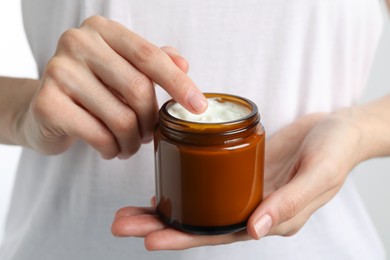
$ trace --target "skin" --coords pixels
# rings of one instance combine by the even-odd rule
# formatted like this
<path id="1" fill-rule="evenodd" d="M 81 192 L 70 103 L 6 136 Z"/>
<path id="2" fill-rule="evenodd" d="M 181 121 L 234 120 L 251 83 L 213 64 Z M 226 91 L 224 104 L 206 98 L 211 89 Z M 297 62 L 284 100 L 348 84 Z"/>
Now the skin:
<path id="1" fill-rule="evenodd" d="M 310 114 L 303 117 L 277 132 L 266 141 L 265 183 L 265 199 L 258 207 L 249 219 L 246 230 L 237 233 L 217 236 L 200 236 L 184 233 L 168 227 L 162 223 L 156 215 L 154 206 L 146 208 L 134 207 L 124 207 L 117 212 L 112 225 L 112 233 L 117 236 L 132 236 L 145 238 L 145 247 L 149 250 L 176 250 L 208 245 L 226 244 L 253 239 L 259 239 L 266 235 L 292 236 L 298 232 L 314 212 L 334 197 L 343 184 L 348 174 L 358 163 L 373 157 L 390 155 L 390 112 L 390 95 L 362 106 L 348 108 L 327 114 Z M 269 215 L 272 220 L 270 229 L 256 225 L 263 215 Z"/>
<path id="2" fill-rule="evenodd" d="M 72 29 L 64 33 L 58 42 L 57 51 L 47 65 L 41 80 L 0 78 L 0 142 L 25 146 L 46 154 L 56 154 L 66 151 L 76 139 L 82 139 L 101 154 L 102 158 L 128 158 L 136 152 L 142 143 L 149 142 L 157 119 L 157 104 L 153 82 L 158 84 L 180 103 L 192 112 L 199 113 L 206 109 L 207 105 L 202 94 L 187 75 L 188 63 L 171 47 L 159 48 L 117 23 L 97 16 L 88 19 L 77 29 Z M 252 239 L 259 239 L 266 235 L 290 236 L 298 232 L 314 212 L 329 201 L 342 186 L 349 172 L 359 163 L 370 158 L 390 155 L 390 95 L 361 106 L 351 107 L 326 114 L 310 114 L 300 118 L 271 136 L 266 142 L 265 198 L 249 219 L 247 229 L 237 233 L 217 236 L 195 236 L 178 231 L 164 225 L 155 214 L 154 199 L 151 207 L 144 208 L 131 206 L 118 210 L 112 225 L 112 234 L 122 237 L 132 236 L 144 238 L 147 250 L 176 250 L 208 245 L 225 244 Z"/>
<path id="3" fill-rule="evenodd" d="M 16 144 L 26 146 L 45 154 L 57 154 L 65 151 L 78 138 L 84 140 L 100 153 L 105 160 L 117 157 L 123 159 L 128 158 L 136 152 L 142 143 L 151 141 L 153 129 L 157 121 L 158 107 L 153 82 L 158 84 L 187 109 L 195 113 L 203 112 L 207 107 L 207 101 L 200 91 L 186 74 L 189 64 L 171 47 L 159 48 L 117 23 L 98 16 L 94 16 L 84 21 L 80 28 L 68 30 L 60 37 L 56 52 L 46 66 L 42 79 L 38 81 L 24 79 L 1 78 L 0 117 L 0 141 L 9 144 Z"/>

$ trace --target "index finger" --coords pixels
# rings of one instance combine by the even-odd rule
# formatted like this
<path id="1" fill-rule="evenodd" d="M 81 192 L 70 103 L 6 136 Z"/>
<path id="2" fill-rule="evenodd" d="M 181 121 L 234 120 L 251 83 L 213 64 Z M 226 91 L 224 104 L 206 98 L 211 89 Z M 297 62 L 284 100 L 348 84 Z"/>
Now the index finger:
<path id="1" fill-rule="evenodd" d="M 90 26 L 99 33 L 109 46 L 139 70 L 163 88 L 179 103 L 189 111 L 195 113 L 202 113 L 207 107 L 207 102 L 204 96 L 194 83 L 172 60 L 166 53 L 159 48 L 117 22 L 103 18 L 104 17 L 95 16 L 88 19 L 84 22 L 84 26 Z"/>

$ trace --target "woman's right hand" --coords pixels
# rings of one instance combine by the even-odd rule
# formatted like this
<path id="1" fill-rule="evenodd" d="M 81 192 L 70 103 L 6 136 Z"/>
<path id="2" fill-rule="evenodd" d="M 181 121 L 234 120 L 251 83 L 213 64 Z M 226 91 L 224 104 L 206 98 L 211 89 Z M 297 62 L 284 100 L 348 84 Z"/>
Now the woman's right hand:
<path id="1" fill-rule="evenodd" d="M 166 47 L 160 49 L 118 23 L 99 16 L 94 16 L 85 20 L 80 28 L 68 30 L 60 37 L 55 55 L 49 61 L 45 69 L 40 88 L 36 92 L 26 113 L 22 116 L 18 126 L 18 136 L 23 144 L 46 154 L 56 154 L 64 151 L 79 137 L 98 151 L 104 159 L 119 158 L 127 158 L 136 152 L 143 142 L 149 142 L 158 117 L 158 106 L 153 82 L 158 84 L 187 109 L 194 113 L 200 113 L 207 108 L 207 100 L 187 75 L 188 64 L 172 47 Z"/>

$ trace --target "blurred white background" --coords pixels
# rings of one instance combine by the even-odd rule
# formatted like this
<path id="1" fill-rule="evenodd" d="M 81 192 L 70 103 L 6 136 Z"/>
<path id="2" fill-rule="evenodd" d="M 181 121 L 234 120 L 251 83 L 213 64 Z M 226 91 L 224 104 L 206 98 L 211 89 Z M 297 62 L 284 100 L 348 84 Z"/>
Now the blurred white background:
<path id="1" fill-rule="evenodd" d="M 0 1 L 0 75 L 16 76 L 23 77 L 36 77 L 35 64 L 32 57 L 25 38 L 21 19 L 20 2 L 15 1 Z M 389 187 L 390 181 L 390 158 L 385 158 L 381 159 L 377 159 L 366 162 L 359 166 L 354 176 L 362 197 L 376 226 L 386 248 L 388 254 L 390 257 L 390 191 Z M 370 100 L 390 92 L 390 21 L 385 12 L 384 7 L 384 32 L 378 50 L 366 92 L 363 101 Z M 3 235 L 3 228 L 5 220 L 16 169 L 20 154 L 20 148 L 10 146 L 0 145 L 0 242 Z"/>

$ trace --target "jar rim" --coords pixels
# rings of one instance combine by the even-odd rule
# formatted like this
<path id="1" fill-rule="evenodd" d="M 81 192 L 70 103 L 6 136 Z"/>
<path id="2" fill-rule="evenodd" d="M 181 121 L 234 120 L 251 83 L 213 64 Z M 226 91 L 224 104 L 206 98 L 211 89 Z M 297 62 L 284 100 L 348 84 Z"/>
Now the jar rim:
<path id="1" fill-rule="evenodd" d="M 168 112 L 169 107 L 178 102 L 172 99 L 165 102 L 161 108 L 159 113 L 160 117 L 160 121 L 166 126 L 170 128 L 178 130 L 180 128 L 192 132 L 191 129 L 198 133 L 197 129 L 202 132 L 205 131 L 207 132 L 214 129 L 215 130 L 219 129 L 219 131 L 224 130 L 228 132 L 237 130 L 242 128 L 244 124 L 246 126 L 249 124 L 257 124 L 260 120 L 260 115 L 258 111 L 257 105 L 252 101 L 246 98 L 235 95 L 222 93 L 203 93 L 208 98 L 220 98 L 224 100 L 240 104 L 250 109 L 250 113 L 245 116 L 235 120 L 220 122 L 197 122 L 184 120 L 173 116 Z"/>

